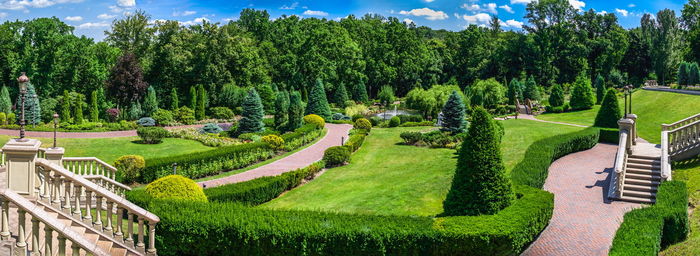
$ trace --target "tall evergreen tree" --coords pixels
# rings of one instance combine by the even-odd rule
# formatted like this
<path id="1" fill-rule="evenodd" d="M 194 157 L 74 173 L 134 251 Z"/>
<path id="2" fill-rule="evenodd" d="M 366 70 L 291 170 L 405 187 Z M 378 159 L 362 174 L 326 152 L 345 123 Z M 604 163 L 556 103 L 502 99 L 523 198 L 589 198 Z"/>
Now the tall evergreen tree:
<path id="1" fill-rule="evenodd" d="M 584 75 L 580 75 L 577 79 L 574 85 L 571 95 L 570 101 L 570 105 L 573 110 L 581 110 L 588 109 L 592 108 L 595 104 L 595 96 L 591 87 L 590 82 Z"/>
<path id="2" fill-rule="evenodd" d="M 557 84 L 552 87 L 551 92 L 549 99 L 549 102 L 550 106 L 555 107 L 559 107 L 564 105 L 565 101 L 564 91 L 560 85 Z"/>
<path id="3" fill-rule="evenodd" d="M 60 118 L 62 123 L 70 123 L 72 122 L 71 113 L 71 104 L 69 92 L 66 90 L 64 90 L 61 105 L 61 114 Z"/>
<path id="4" fill-rule="evenodd" d="M 78 97 L 74 105 L 75 108 L 74 113 L 74 124 L 78 124 L 79 125 L 83 123 L 84 121 L 83 110 L 83 106 L 84 102 Z"/>
<path id="5" fill-rule="evenodd" d="M 310 93 L 305 113 L 306 115 L 311 114 L 315 114 L 320 116 L 326 120 L 331 120 L 331 114 L 330 107 L 328 103 L 323 83 L 321 79 L 317 79 L 315 85 L 312 89 Z"/>
<path id="6" fill-rule="evenodd" d="M 606 89 L 605 82 L 603 78 L 599 73 L 596 77 L 595 83 L 594 85 L 596 89 L 596 104 L 601 104 L 605 95 Z"/>
<path id="7" fill-rule="evenodd" d="M 679 66 L 679 68 L 677 76 L 678 77 L 677 80 L 678 85 L 684 86 L 688 85 L 689 66 L 687 62 L 682 62 Z"/>
<path id="8" fill-rule="evenodd" d="M 90 117 L 90 121 L 95 122 L 99 122 L 99 115 L 98 98 L 98 94 L 97 90 L 93 90 L 95 91 L 92 91 L 90 100 L 91 102 L 89 110 Z"/>
<path id="9" fill-rule="evenodd" d="M 607 92 L 603 101 L 600 109 L 596 116 L 594 126 L 606 128 L 618 128 L 618 120 L 622 118 L 622 114 L 617 97 L 617 92 L 611 87 Z"/>
<path id="10" fill-rule="evenodd" d="M 25 105 L 24 107 L 26 124 L 30 124 L 35 125 L 41 123 L 41 111 L 40 102 L 36 91 L 34 87 L 30 81 L 27 85 L 27 91 L 25 97 Z M 16 115 L 19 121 L 21 117 L 20 109 L 21 111 L 21 94 L 18 94 L 16 111 Z"/>
<path id="11" fill-rule="evenodd" d="M 494 214 L 510 205 L 514 198 L 510 181 L 506 175 L 500 148 L 501 138 L 494 121 L 485 109 L 478 107 L 472 111 L 472 120 L 466 137 L 460 149 L 456 170 L 451 187 L 443 204 L 445 215 L 454 216 L 468 215 L 470 216 Z"/>
<path id="12" fill-rule="evenodd" d="M 462 97 L 457 91 L 453 91 L 449 97 L 442 110 L 443 115 L 441 131 L 451 132 L 453 134 L 464 132 L 466 128 L 466 121 L 465 116 L 466 108 Z"/>
<path id="13" fill-rule="evenodd" d="M 275 127 L 280 131 L 285 131 L 288 126 L 288 121 L 289 117 L 290 97 L 287 91 L 278 91 L 275 102 Z"/>
<path id="14" fill-rule="evenodd" d="M 353 98 L 356 102 L 360 102 L 365 103 L 369 101 L 369 99 L 366 86 L 365 86 L 364 82 L 360 81 L 353 87 Z"/>
<path id="15" fill-rule="evenodd" d="M 197 92 L 196 87 L 192 86 L 191 86 L 189 90 L 189 106 L 192 110 L 196 110 L 197 106 Z"/>
<path id="16" fill-rule="evenodd" d="M 345 106 L 346 101 L 350 100 L 349 99 L 347 92 L 347 91 L 344 84 L 339 84 L 341 85 L 338 85 L 334 92 L 334 104 L 335 102 L 338 107 L 344 108 Z"/>
<path id="17" fill-rule="evenodd" d="M 688 77 L 687 81 L 687 85 L 695 85 L 699 83 L 700 83 L 700 68 L 699 68 L 697 63 L 694 62 L 689 65 Z"/>
<path id="18" fill-rule="evenodd" d="M 130 106 L 128 114 L 128 118 L 131 120 L 137 120 L 143 117 L 143 111 L 140 102 L 136 101 L 135 103 Z"/>
<path id="19" fill-rule="evenodd" d="M 197 93 L 197 108 L 195 109 L 195 113 L 196 117 L 198 120 L 202 120 L 206 118 L 206 114 L 205 112 L 207 100 L 207 95 L 203 85 L 199 85 Z"/>
<path id="20" fill-rule="evenodd" d="M 143 114 L 150 117 L 151 115 L 157 111 L 158 107 L 158 100 L 155 89 L 154 90 L 153 86 L 149 86 L 147 92 L 147 94 L 144 100 L 143 110 Z"/>
<path id="21" fill-rule="evenodd" d="M 290 94 L 290 101 L 288 113 L 288 126 L 287 130 L 292 131 L 302 126 L 303 114 L 304 109 L 302 100 L 301 99 L 302 97 L 299 91 L 292 91 Z"/>
<path id="22" fill-rule="evenodd" d="M 382 86 L 380 90 L 377 95 L 377 99 L 379 100 L 381 104 L 387 107 L 394 103 L 395 97 L 393 89 L 389 86 Z"/>
<path id="23" fill-rule="evenodd" d="M 520 85 L 517 79 L 512 79 L 509 84 L 508 87 L 507 95 L 508 99 L 508 104 L 513 105 L 515 105 L 516 101 L 516 99 L 519 99 Z"/>
<path id="24" fill-rule="evenodd" d="M 524 98 L 529 99 L 535 101 L 539 101 L 540 99 L 540 94 L 539 89 L 535 81 L 533 76 L 530 76 L 525 83 Z"/>
<path id="25" fill-rule="evenodd" d="M 260 97 L 255 89 L 251 88 L 248 93 L 248 94 L 244 99 L 242 105 L 243 110 L 242 115 L 237 132 L 238 134 L 247 133 L 251 133 L 262 132 L 264 129 L 263 119 L 264 115 L 264 108 L 261 101 Z"/>
<path id="26" fill-rule="evenodd" d="M 171 100 L 170 105 L 170 109 L 173 110 L 178 109 L 179 107 L 179 99 L 178 95 L 177 88 L 172 88 L 170 94 L 170 98 Z"/>
<path id="27" fill-rule="evenodd" d="M 9 92 L 6 86 L 5 87 L 4 85 L 0 91 L 0 112 L 8 114 L 11 112 L 12 108 L 12 102 L 10 97 Z"/>

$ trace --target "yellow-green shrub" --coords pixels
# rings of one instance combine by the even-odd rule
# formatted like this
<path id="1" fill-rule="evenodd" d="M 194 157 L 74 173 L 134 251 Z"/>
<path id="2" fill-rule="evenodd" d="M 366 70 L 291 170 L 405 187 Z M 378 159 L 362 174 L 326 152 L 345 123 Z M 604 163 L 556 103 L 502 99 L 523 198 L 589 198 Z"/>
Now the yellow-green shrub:
<path id="1" fill-rule="evenodd" d="M 355 123 L 353 127 L 355 129 L 360 129 L 365 130 L 368 132 L 371 130 L 372 126 L 371 122 L 368 119 L 364 118 L 360 118 L 356 120 Z"/>
<path id="2" fill-rule="evenodd" d="M 143 157 L 138 155 L 126 155 L 119 158 L 115 161 L 114 165 L 117 169 L 123 182 L 130 183 L 138 179 L 141 175 L 142 170 L 145 168 L 145 161 Z"/>
<path id="3" fill-rule="evenodd" d="M 0 124 L 2 125 L 6 125 L 7 123 L 7 117 L 5 113 L 1 112 L 0 113 Z"/>
<path id="4" fill-rule="evenodd" d="M 305 124 L 312 124 L 316 126 L 316 128 L 321 129 L 325 126 L 325 120 L 321 117 L 315 114 L 309 114 L 304 117 L 303 120 Z"/>
<path id="5" fill-rule="evenodd" d="M 277 150 L 282 149 L 282 148 L 284 145 L 284 139 L 277 135 L 272 134 L 270 135 L 263 136 L 261 140 L 266 143 L 268 143 L 270 147 Z"/>
<path id="6" fill-rule="evenodd" d="M 369 112 L 369 108 L 366 106 L 362 104 L 359 104 L 355 105 L 349 106 L 345 108 L 345 113 L 347 116 L 364 115 L 368 113 Z"/>
<path id="7" fill-rule="evenodd" d="M 203 191 L 203 189 L 192 180 L 180 175 L 169 175 L 156 180 L 146 186 L 146 193 L 154 199 L 161 199 L 180 200 L 189 201 L 208 202 L 207 198 Z"/>

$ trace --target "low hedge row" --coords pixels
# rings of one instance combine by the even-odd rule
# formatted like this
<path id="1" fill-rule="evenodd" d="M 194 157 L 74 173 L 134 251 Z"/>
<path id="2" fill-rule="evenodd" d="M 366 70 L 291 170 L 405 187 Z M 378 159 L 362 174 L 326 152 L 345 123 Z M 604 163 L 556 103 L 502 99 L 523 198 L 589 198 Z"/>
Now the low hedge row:
<path id="1" fill-rule="evenodd" d="M 349 137 L 347 142 L 345 142 L 345 146 L 349 148 L 351 152 L 355 152 L 356 151 L 361 147 L 365 140 L 366 136 L 366 134 L 362 133 L 354 133 Z"/>
<path id="2" fill-rule="evenodd" d="M 616 233 L 609 255 L 616 256 L 620 256 L 657 255 L 664 248 L 672 244 L 685 240 L 689 231 L 689 223 L 687 210 L 688 200 L 687 188 L 685 183 L 681 181 L 666 181 L 661 184 L 658 191 L 655 205 L 653 206 L 634 210 L 625 214 L 623 222 Z"/>
<path id="3" fill-rule="evenodd" d="M 156 235 L 156 245 L 160 255 L 355 255 L 518 255 L 546 226 L 553 212 L 553 194 L 526 186 L 516 186 L 515 190 L 519 197 L 511 206 L 494 215 L 447 217 L 425 217 L 362 215 L 309 211 L 293 211 L 252 208 L 239 203 L 227 202 L 212 202 L 208 203 L 157 201 L 151 202 L 149 210 L 161 218 Z"/>
<path id="4" fill-rule="evenodd" d="M 148 160 L 139 181 L 142 183 L 148 183 L 158 178 L 172 174 L 173 167 L 172 164 L 177 162 L 177 173 L 186 177 L 194 179 L 219 173 L 222 171 L 241 168 L 270 158 L 276 155 L 275 150 L 269 147 L 268 143 L 260 142 L 253 142 L 244 144 L 221 147 L 207 151 L 157 158 Z M 323 133 L 321 129 L 316 129 L 311 125 L 306 125 L 292 132 L 280 136 L 285 140 L 284 150 L 292 150 L 312 141 Z"/>
<path id="5" fill-rule="evenodd" d="M 525 153 L 524 159 L 511 171 L 511 178 L 514 184 L 518 184 L 527 185 L 536 188 L 542 188 L 548 175 L 548 169 L 552 162 L 561 157 L 572 153 L 592 148 L 598 143 L 600 133 L 598 128 L 588 128 L 578 132 L 560 135 L 540 140 L 532 144 Z"/>
<path id="6" fill-rule="evenodd" d="M 599 142 L 605 143 L 618 144 L 619 142 L 619 129 L 605 128 L 599 128 L 600 130 L 600 135 Z"/>

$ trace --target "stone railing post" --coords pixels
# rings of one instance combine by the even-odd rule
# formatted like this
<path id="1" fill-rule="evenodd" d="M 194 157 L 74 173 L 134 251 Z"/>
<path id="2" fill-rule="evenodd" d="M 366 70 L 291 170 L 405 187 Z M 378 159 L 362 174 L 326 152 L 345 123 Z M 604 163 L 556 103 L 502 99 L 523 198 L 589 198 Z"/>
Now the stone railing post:
<path id="1" fill-rule="evenodd" d="M 636 139 L 638 138 L 637 133 L 637 124 L 636 126 L 637 120 L 637 115 L 635 114 L 629 113 L 631 114 L 627 114 L 626 118 L 632 120 L 633 122 L 632 129 L 631 127 L 630 133 L 632 141 L 632 145 L 636 145 Z"/>
<path id="2" fill-rule="evenodd" d="M 631 119 L 619 119 L 618 122 L 620 133 L 624 132 L 622 131 L 627 131 L 629 136 L 628 137 L 625 143 L 627 145 L 618 145 L 620 146 L 624 146 L 628 154 L 632 154 L 632 149 L 634 138 L 632 131 L 634 128 L 634 121 Z"/>
<path id="3" fill-rule="evenodd" d="M 38 196 L 36 191 L 38 184 L 40 184 L 39 178 L 36 172 L 36 167 L 35 162 L 41 143 L 40 141 L 33 139 L 12 139 L 3 146 L 2 150 L 6 157 L 7 166 L 6 169 L 6 187 L 19 194 L 31 196 Z"/>
<path id="4" fill-rule="evenodd" d="M 66 149 L 59 147 L 55 148 L 49 148 L 45 149 L 45 159 L 60 166 L 63 166 L 63 157 Z"/>

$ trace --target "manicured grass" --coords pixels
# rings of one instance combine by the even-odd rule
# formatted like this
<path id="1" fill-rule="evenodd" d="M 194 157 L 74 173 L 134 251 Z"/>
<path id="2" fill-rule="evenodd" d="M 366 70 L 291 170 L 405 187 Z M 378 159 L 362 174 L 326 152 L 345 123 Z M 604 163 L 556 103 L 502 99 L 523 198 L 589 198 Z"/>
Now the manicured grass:
<path id="1" fill-rule="evenodd" d="M 660 143 L 661 124 L 667 123 L 669 124 L 693 115 L 700 113 L 700 96 L 674 93 L 641 90 L 637 90 L 633 95 L 632 104 L 632 112 L 638 116 L 638 126 L 637 128 L 639 136 L 653 143 Z M 544 114 L 537 117 L 539 119 L 551 121 L 563 122 L 586 125 L 592 125 L 596 116 L 599 105 L 595 108 L 590 110 L 556 114 Z M 620 107 L 624 107 L 624 102 L 621 97 L 620 102 Z"/>
<path id="2" fill-rule="evenodd" d="M 700 204 L 700 158 L 699 158 L 674 165 L 673 179 L 685 181 L 687 185 L 689 197 L 689 201 L 693 210 L 689 217 L 691 229 L 688 239 L 686 241 L 670 246 L 665 250 L 660 253 L 660 255 L 669 256 L 700 255 L 700 213 L 697 208 Z"/>
<path id="3" fill-rule="evenodd" d="M 82 139 L 70 138 L 58 139 L 58 146 L 66 148 L 66 156 L 71 157 L 97 157 L 108 163 L 112 164 L 115 160 L 121 156 L 131 154 L 142 155 L 145 159 L 202 151 L 212 149 L 211 147 L 205 146 L 199 142 L 190 140 L 171 138 L 164 139 L 162 143 L 152 145 L 136 143 L 140 140 L 138 137 L 121 137 L 117 138 L 100 138 Z M 53 142 L 53 138 L 40 138 L 43 148 L 51 147 Z M 0 136 L 0 142 L 6 143 L 9 139 L 15 137 L 5 136 Z"/>
<path id="4" fill-rule="evenodd" d="M 279 198 L 260 206 L 267 208 L 320 210 L 368 214 L 433 216 L 442 212 L 442 203 L 449 189 L 456 164 L 455 151 L 450 149 L 434 149 L 400 145 L 400 133 L 407 131 L 425 131 L 425 127 L 374 129 L 363 145 L 352 157 L 349 165 L 330 169 L 314 181 L 286 193 Z M 528 146 L 539 139 L 580 130 L 584 128 L 538 122 L 529 120 L 509 120 L 503 122 L 506 131 L 502 147 L 506 168 L 508 172 L 521 160 Z"/>

